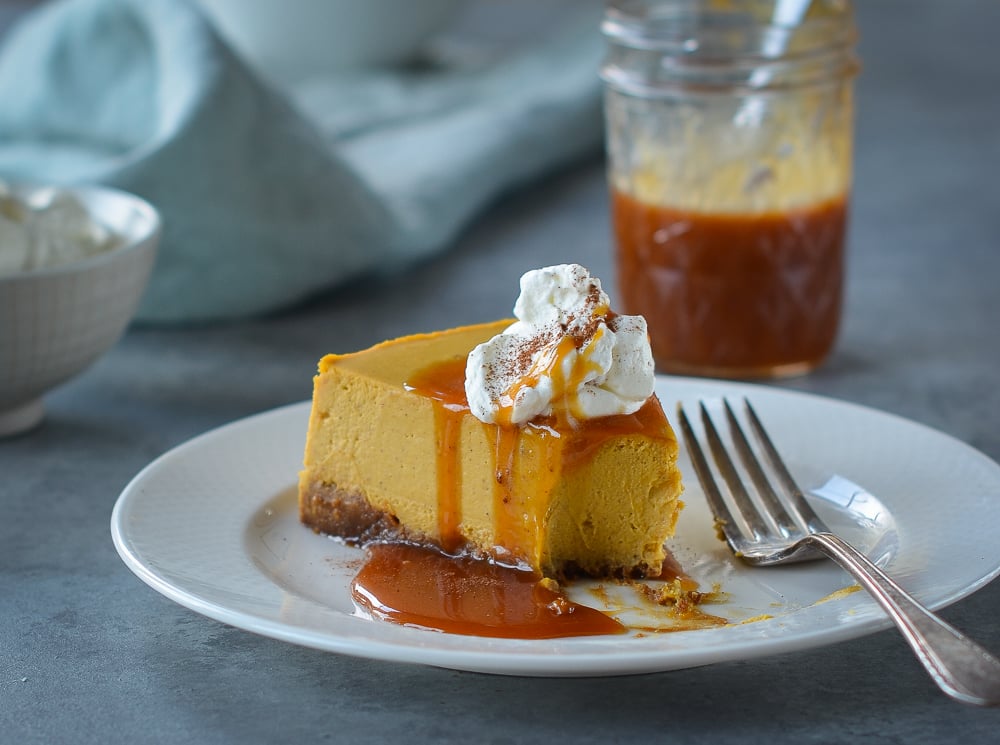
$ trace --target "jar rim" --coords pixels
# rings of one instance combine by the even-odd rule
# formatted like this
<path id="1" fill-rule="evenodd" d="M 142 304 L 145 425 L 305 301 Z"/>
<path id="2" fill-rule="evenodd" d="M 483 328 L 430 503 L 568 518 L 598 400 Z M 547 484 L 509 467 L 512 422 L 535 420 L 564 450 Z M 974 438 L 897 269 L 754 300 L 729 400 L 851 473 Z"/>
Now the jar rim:
<path id="1" fill-rule="evenodd" d="M 858 39 L 850 4 L 845 0 L 836 0 L 842 10 L 838 14 L 804 18 L 797 24 L 779 22 L 762 12 L 762 8 L 776 5 L 781 0 L 737 0 L 727 9 L 708 9 L 698 0 L 612 0 L 608 5 L 601 27 L 602 34 L 613 44 L 641 51 L 656 51 L 681 57 L 713 60 L 737 58 L 748 61 L 762 61 L 779 56 L 789 59 L 839 47 L 853 48 Z M 730 50 L 724 55 L 714 53 L 715 46 L 708 42 L 718 42 L 723 36 L 729 44 L 741 30 L 744 34 L 743 47 Z M 792 48 L 787 42 L 794 37 L 800 43 Z"/>
<path id="2" fill-rule="evenodd" d="M 608 41 L 608 53 L 600 74 L 603 80 L 613 88 L 640 96 L 703 95 L 761 95 L 811 87 L 835 85 L 856 75 L 860 67 L 855 51 L 857 32 L 849 0 L 829 0 L 821 7 L 813 0 L 818 12 L 795 23 L 775 23 L 774 10 L 779 0 L 732 0 L 724 6 L 707 6 L 704 0 L 611 0 L 600 28 Z"/>

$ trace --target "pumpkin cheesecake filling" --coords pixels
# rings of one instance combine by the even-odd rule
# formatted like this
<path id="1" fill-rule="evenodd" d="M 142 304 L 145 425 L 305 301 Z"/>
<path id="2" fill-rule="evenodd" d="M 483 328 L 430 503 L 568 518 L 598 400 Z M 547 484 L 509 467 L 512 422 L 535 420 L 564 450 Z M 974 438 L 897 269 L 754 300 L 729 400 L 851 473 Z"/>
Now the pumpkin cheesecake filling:
<path id="1" fill-rule="evenodd" d="M 323 357 L 316 378 L 299 498 L 301 520 L 315 530 L 361 545 L 391 541 L 434 546 L 449 554 L 465 554 L 523 568 L 552 579 L 578 574 L 594 576 L 658 576 L 665 558 L 664 541 L 672 534 L 681 505 L 676 438 L 653 391 L 652 361 L 643 319 L 613 314 L 599 281 L 578 265 L 561 265 L 526 273 L 515 309 L 516 319 L 394 339 L 356 353 Z"/>

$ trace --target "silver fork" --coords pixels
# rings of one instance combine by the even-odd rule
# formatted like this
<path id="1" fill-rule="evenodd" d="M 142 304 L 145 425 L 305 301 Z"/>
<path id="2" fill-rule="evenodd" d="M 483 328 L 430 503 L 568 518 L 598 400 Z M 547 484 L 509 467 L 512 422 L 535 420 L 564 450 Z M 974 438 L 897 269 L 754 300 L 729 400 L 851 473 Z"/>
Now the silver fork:
<path id="1" fill-rule="evenodd" d="M 699 402 L 705 437 L 720 474 L 727 486 L 736 515 L 730 508 L 715 479 L 682 404 L 678 403 L 678 418 L 685 444 L 719 529 L 736 556 L 757 567 L 827 557 L 835 561 L 871 593 L 896 624 L 934 681 L 945 693 L 962 702 L 984 706 L 1000 705 L 1000 661 L 917 602 L 866 556 L 830 531 L 808 504 L 749 402 L 745 398 L 746 417 L 786 499 L 781 499 L 754 452 L 728 400 L 723 400 L 726 418 L 734 446 L 759 498 L 759 508 L 745 485 L 716 428 L 704 402 Z"/>

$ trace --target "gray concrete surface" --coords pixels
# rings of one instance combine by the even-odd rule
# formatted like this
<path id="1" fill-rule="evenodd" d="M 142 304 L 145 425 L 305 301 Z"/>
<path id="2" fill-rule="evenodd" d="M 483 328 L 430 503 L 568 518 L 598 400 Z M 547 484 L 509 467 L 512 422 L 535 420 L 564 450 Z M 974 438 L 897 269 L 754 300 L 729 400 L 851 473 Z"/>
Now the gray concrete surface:
<path id="1" fill-rule="evenodd" d="M 969 708 L 945 699 L 922 672 L 897 633 L 888 631 L 829 647 L 684 671 L 624 678 L 563 680 L 505 678 L 357 659 L 300 648 L 227 627 L 176 605 L 141 583 L 117 558 L 109 533 L 110 511 L 121 489 L 149 460 L 211 427 L 308 396 L 314 363 L 323 352 L 351 350 L 393 335 L 495 318 L 509 312 L 516 280 L 526 268 L 575 259 L 610 277 L 609 231 L 601 161 L 595 159 L 513 194 L 476 222 L 447 254 L 395 279 L 368 282 L 278 316 L 248 323 L 180 329 L 134 329 L 89 371 L 49 396 L 45 425 L 23 437 L 0 442 L 0 743 L 460 742 L 519 743 L 691 742 L 695 743 L 996 742 L 1000 711 Z M 942 429 L 1000 460 L 1000 65 L 997 60 L 1000 3 L 952 2 L 860 2 L 864 72 L 859 81 L 859 109 L 849 291 L 844 328 L 834 358 L 814 375 L 782 384 L 875 407 Z M 943 612 L 946 618 L 1000 653 L 1000 584 L 994 583 Z M 947 494 L 942 494 L 942 520 L 948 520 Z"/>

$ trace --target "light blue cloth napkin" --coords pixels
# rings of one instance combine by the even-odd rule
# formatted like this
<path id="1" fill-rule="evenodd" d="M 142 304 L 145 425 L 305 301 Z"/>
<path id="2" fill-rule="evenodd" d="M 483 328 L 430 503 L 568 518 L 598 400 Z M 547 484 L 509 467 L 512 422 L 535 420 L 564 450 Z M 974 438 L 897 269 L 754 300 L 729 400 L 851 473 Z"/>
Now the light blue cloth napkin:
<path id="1" fill-rule="evenodd" d="M 484 64 L 449 63 L 432 69 L 385 72 L 309 81 L 284 93 L 262 82 L 230 50 L 196 8 L 181 0 L 62 0 L 34 11 L 11 31 L 0 49 L 0 177 L 60 183 L 100 182 L 137 193 L 155 204 L 165 217 L 159 261 L 137 318 L 153 322 L 182 322 L 240 318 L 279 309 L 368 272 L 399 271 L 445 246 L 497 194 L 600 147 L 602 129 L 598 69 L 602 44 L 592 15 L 557 37 Z"/>

